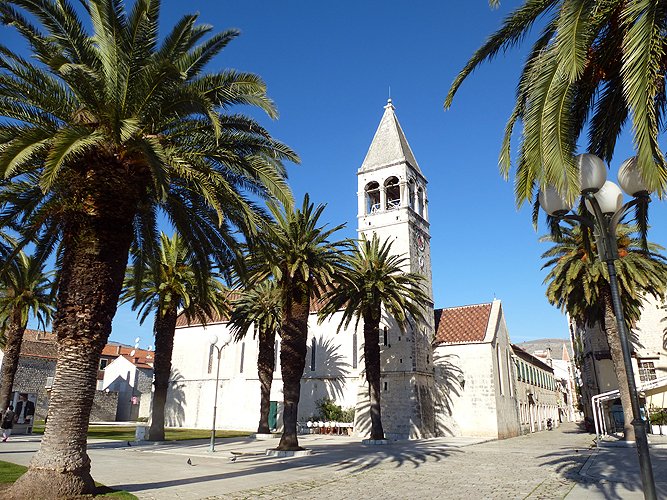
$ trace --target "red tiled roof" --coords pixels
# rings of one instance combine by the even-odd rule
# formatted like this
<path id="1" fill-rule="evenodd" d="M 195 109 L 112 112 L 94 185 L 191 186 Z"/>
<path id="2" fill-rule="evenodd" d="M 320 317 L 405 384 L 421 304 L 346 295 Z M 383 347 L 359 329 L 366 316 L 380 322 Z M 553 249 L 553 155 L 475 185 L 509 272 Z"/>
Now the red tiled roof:
<path id="1" fill-rule="evenodd" d="M 179 328 L 193 326 L 198 326 L 202 324 L 201 320 L 196 318 L 191 322 L 188 319 L 184 313 L 180 313 L 177 319 L 176 324 L 176 328 Z M 223 315 L 223 316 L 216 314 L 214 316 L 206 319 L 206 324 L 214 324 L 224 322 L 226 322 L 230 319 Z M 231 302 L 240 298 L 240 293 L 236 291 L 230 291 L 228 294 L 227 299 Z"/>
<path id="2" fill-rule="evenodd" d="M 473 305 L 440 309 L 435 310 L 435 337 L 434 344 L 445 343 L 457 343 L 480 342 L 484 340 L 492 307 L 491 303 Z"/>
<path id="3" fill-rule="evenodd" d="M 57 360 L 57 340 L 54 333 L 36 330 L 26 329 L 23 338 L 21 347 L 20 356 L 51 359 Z M 117 344 L 106 344 L 100 356 L 112 359 L 122 355 L 129 357 L 131 351 L 135 351 L 132 358 L 138 358 L 134 364 L 138 366 L 141 364 L 150 367 L 147 363 L 152 363 L 154 356 L 154 351 L 142 349 L 134 349 L 134 347 Z"/>
<path id="4" fill-rule="evenodd" d="M 117 344 L 106 344 L 103 349 L 101 355 L 102 357 L 115 358 L 121 356 L 129 357 L 130 355 L 134 358 L 138 358 L 138 362 L 143 363 L 154 359 L 154 351 L 136 348 L 129 346 Z M 134 351 L 132 355 L 130 354 Z"/>
<path id="5" fill-rule="evenodd" d="M 36 358 L 50 359 L 57 360 L 57 346 L 55 341 L 35 341 L 24 338 L 22 341 L 20 355 L 21 356 Z"/>
<path id="6" fill-rule="evenodd" d="M 199 326 L 203 323 L 200 320 L 196 319 L 191 322 L 189 322 L 186 316 L 182 313 L 177 317 L 176 327 L 179 328 Z M 324 306 L 324 301 L 315 297 L 312 297 L 310 305 L 310 314 L 318 313 Z M 228 317 L 216 315 L 215 316 L 207 319 L 206 323 L 209 324 L 223 323 L 229 321 Z M 237 300 L 240 296 L 240 292 L 230 292 L 229 299 L 231 301 Z"/>
<path id="7" fill-rule="evenodd" d="M 153 366 L 147 362 L 146 363 L 146 359 L 139 359 L 135 356 L 125 355 L 121 356 L 126 359 L 131 363 L 138 368 L 151 369 L 153 369 Z M 151 360 L 152 362 L 152 357 Z"/>
<path id="8" fill-rule="evenodd" d="M 56 337 L 54 333 L 40 330 L 26 329 L 24 333 L 23 338 L 25 340 L 43 342 L 56 342 Z"/>

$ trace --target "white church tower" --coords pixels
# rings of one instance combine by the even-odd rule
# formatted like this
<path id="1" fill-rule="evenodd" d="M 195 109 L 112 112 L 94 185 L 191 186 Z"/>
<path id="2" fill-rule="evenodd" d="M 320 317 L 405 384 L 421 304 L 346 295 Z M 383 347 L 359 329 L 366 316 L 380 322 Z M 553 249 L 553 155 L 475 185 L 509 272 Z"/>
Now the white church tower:
<path id="1" fill-rule="evenodd" d="M 427 182 L 419 167 L 396 116 L 393 104 L 389 99 L 377 130 L 358 174 L 358 234 L 370 239 L 375 232 L 381 240 L 391 239 L 393 252 L 409 258 L 405 270 L 422 274 L 426 279 L 429 303 L 424 304 L 426 322 L 417 324 L 411 323 L 403 333 L 392 318 L 384 317 L 380 327 L 382 422 L 387 438 L 407 438 L 432 437 L 435 432 L 432 340 L 434 333 L 430 239 L 428 216 Z M 358 408 L 368 405 L 368 390 L 364 380 L 359 389 Z M 366 430 L 363 422 L 357 422 L 358 433 L 363 435 Z"/>

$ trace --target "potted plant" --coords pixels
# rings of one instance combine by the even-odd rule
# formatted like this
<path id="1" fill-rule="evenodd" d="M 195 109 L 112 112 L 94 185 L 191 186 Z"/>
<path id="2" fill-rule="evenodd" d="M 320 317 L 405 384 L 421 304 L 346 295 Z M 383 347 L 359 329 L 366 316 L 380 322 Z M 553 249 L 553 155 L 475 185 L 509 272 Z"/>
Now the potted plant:
<path id="1" fill-rule="evenodd" d="M 651 408 L 650 417 L 651 429 L 653 434 L 667 435 L 667 408 Z"/>

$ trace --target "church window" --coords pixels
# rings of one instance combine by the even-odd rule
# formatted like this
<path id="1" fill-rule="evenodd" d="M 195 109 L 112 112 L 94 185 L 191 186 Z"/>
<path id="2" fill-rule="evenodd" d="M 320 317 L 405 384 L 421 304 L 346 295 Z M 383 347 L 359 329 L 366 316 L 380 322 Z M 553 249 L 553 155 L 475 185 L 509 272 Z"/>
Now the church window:
<path id="1" fill-rule="evenodd" d="M 424 192 L 422 188 L 420 187 L 417 192 L 416 209 L 415 211 L 421 216 L 423 217 L 424 215 Z"/>
<path id="2" fill-rule="evenodd" d="M 512 365 L 509 350 L 507 350 L 506 353 L 506 362 L 508 378 L 509 393 L 510 397 L 514 397 L 512 379 L 513 381 L 512 372 Z"/>
<path id="3" fill-rule="evenodd" d="M 384 346 L 388 346 L 388 328 L 385 326 L 383 330 L 383 344 Z"/>
<path id="4" fill-rule="evenodd" d="M 244 341 L 242 344 L 241 342 L 240 362 L 239 369 L 239 373 L 243 373 L 244 367 L 245 344 L 245 342 Z"/>
<path id="5" fill-rule="evenodd" d="M 311 356 L 310 371 L 315 371 L 316 351 L 316 342 L 315 338 L 312 338 L 311 345 Z"/>
<path id="6" fill-rule="evenodd" d="M 498 345 L 496 349 L 496 350 L 498 370 L 497 372 L 498 376 L 498 379 L 500 394 L 504 396 L 503 375 L 502 356 Z"/>
<path id="7" fill-rule="evenodd" d="M 105 370 L 105 369 L 108 364 L 108 359 L 104 358 L 101 358 L 99 364 L 99 370 Z"/>
<path id="8" fill-rule="evenodd" d="M 353 368 L 357 368 L 357 352 L 358 348 L 357 343 L 357 336 L 356 331 L 353 335 L 352 340 L 352 366 Z"/>
<path id="9" fill-rule="evenodd" d="M 408 206 L 413 210 L 415 210 L 415 183 L 413 179 L 410 179 L 408 185 Z"/>
<path id="10" fill-rule="evenodd" d="M 373 181 L 367 184 L 365 188 L 366 202 L 366 214 L 371 214 L 376 212 L 380 210 L 380 186 L 378 182 Z"/>
<path id="11" fill-rule="evenodd" d="M 388 383 L 386 382 L 384 382 L 384 391 L 387 391 L 388 389 Z"/>
<path id="12" fill-rule="evenodd" d="M 392 210 L 400 207 L 401 203 L 400 194 L 400 189 L 398 177 L 392 176 L 385 181 L 386 206 L 385 209 L 388 210 Z"/>

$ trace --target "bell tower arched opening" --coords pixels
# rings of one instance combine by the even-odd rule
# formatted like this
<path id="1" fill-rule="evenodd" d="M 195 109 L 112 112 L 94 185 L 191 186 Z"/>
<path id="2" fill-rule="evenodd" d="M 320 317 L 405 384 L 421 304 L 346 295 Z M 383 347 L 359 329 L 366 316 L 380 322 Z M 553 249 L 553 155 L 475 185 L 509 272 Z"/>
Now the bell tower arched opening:
<path id="1" fill-rule="evenodd" d="M 386 205 L 385 210 L 391 210 L 400 208 L 401 204 L 400 193 L 399 179 L 394 176 L 387 178 L 384 184 L 385 191 Z"/>
<path id="2" fill-rule="evenodd" d="M 380 201 L 380 186 L 378 182 L 374 181 L 368 183 L 365 187 L 366 209 L 366 214 L 371 214 L 377 212 L 381 208 Z"/>

